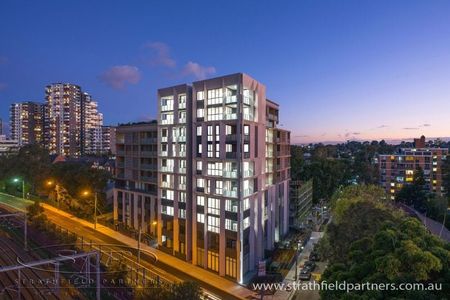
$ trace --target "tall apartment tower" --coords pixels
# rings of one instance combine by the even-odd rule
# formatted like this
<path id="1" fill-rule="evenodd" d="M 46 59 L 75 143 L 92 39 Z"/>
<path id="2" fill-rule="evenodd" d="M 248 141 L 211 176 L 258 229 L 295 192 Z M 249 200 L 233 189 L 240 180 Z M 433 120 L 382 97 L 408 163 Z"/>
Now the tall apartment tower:
<path id="1" fill-rule="evenodd" d="M 82 93 L 81 88 L 77 85 L 66 83 L 56 83 L 46 86 L 46 99 L 44 129 L 44 141 L 46 146 L 51 154 L 55 154 L 67 156 L 77 156 L 81 155 L 82 149 L 81 145 L 82 127 L 81 107 L 82 97 Z"/>
<path id="2" fill-rule="evenodd" d="M 273 249 L 275 243 L 288 232 L 289 210 L 288 204 L 290 172 L 290 132 L 277 128 L 279 106 L 266 98 L 265 86 L 244 73 L 230 75 L 196 82 L 191 86 L 185 84 L 158 90 L 159 116 L 158 131 L 158 244 L 162 250 L 211 271 L 239 282 L 245 282 L 256 269 L 259 262 L 265 259 L 265 251 Z"/>
<path id="3" fill-rule="evenodd" d="M 18 141 L 19 146 L 30 144 L 41 143 L 43 140 L 43 106 L 41 103 L 26 101 L 27 102 L 13 103 L 10 107 L 10 119 L 11 139 Z"/>
<path id="4" fill-rule="evenodd" d="M 99 154 L 103 153 L 102 144 L 102 134 L 103 116 L 98 110 L 98 103 L 93 100 L 91 96 L 87 93 L 83 93 L 82 98 L 81 107 L 82 111 L 81 115 L 82 133 L 81 139 L 82 143 L 82 154 Z"/>
<path id="5" fill-rule="evenodd" d="M 46 102 L 44 112 L 44 143 L 51 154 L 70 156 L 78 156 L 86 154 L 98 154 L 102 148 L 102 132 L 103 118 L 102 114 L 98 112 L 98 105 L 88 93 L 82 92 L 81 88 L 77 85 L 66 83 L 57 83 L 46 86 Z"/>

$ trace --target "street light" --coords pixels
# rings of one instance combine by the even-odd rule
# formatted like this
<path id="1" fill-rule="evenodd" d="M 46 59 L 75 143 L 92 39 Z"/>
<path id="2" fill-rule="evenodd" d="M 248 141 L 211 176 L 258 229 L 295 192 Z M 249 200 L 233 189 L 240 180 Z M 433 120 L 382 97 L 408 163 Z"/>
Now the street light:
<path id="1" fill-rule="evenodd" d="M 94 229 L 98 228 L 97 227 L 97 193 L 95 190 L 94 195 Z M 87 190 L 86 190 L 82 192 L 82 196 L 86 196 L 90 195 L 90 192 Z"/>
<path id="2" fill-rule="evenodd" d="M 23 179 L 16 177 L 17 178 L 13 178 L 13 182 L 16 183 L 20 182 L 21 180 L 22 182 L 22 197 L 25 201 L 25 184 L 24 179 Z"/>

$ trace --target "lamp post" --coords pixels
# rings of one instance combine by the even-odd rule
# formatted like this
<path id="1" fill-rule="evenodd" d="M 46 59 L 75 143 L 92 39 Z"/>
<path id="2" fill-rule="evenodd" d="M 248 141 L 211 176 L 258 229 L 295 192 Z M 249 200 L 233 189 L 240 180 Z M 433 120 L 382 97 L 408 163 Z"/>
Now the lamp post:
<path id="1" fill-rule="evenodd" d="M 97 191 L 95 191 L 94 194 L 94 229 L 98 228 L 97 227 L 97 201 L 98 203 Z M 90 192 L 86 190 L 87 191 L 83 191 L 82 196 L 87 196 L 91 193 Z"/>
<path id="2" fill-rule="evenodd" d="M 13 182 L 18 183 L 20 181 L 22 181 L 22 197 L 25 201 L 25 182 L 23 178 L 22 179 L 18 178 L 14 178 L 13 181 Z"/>

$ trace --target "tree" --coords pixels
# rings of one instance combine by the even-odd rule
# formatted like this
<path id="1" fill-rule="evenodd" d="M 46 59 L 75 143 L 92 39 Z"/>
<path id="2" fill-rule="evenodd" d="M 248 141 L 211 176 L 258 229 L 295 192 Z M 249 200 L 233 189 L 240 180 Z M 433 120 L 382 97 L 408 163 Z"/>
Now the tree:
<path id="1" fill-rule="evenodd" d="M 332 213 L 335 216 L 327 227 L 324 238 L 320 241 L 319 248 L 321 254 L 329 260 L 329 265 L 322 276 L 322 280 L 329 282 L 340 281 L 359 283 L 407 283 L 418 282 L 426 284 L 431 283 L 443 283 L 443 289 L 434 291 L 368 290 L 357 290 L 350 292 L 334 290 L 324 290 L 320 291 L 321 299 L 445 299 L 448 291 L 450 279 L 450 244 L 430 234 L 419 220 L 407 216 L 382 197 L 376 187 L 370 186 L 351 186 L 337 192 L 333 198 Z"/>

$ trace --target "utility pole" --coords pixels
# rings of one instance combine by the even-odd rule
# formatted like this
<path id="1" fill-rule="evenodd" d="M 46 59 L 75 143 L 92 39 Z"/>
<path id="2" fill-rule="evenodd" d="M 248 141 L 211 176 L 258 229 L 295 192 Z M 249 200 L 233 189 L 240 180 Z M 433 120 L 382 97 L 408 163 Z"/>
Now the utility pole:
<path id="1" fill-rule="evenodd" d="M 94 201 L 95 202 L 94 205 L 94 229 L 98 228 L 97 227 L 97 192 L 95 192 Z"/>
<path id="2" fill-rule="evenodd" d="M 22 197 L 25 201 L 25 182 L 23 178 L 22 179 Z"/>
<path id="3" fill-rule="evenodd" d="M 141 251 L 141 234 L 142 230 L 141 229 L 141 225 L 139 225 L 138 236 L 138 263 L 140 263 Z"/>
<path id="4" fill-rule="evenodd" d="M 24 216 L 24 247 L 25 251 L 29 250 L 26 248 L 28 248 L 27 241 L 27 214 L 25 211 Z"/>

